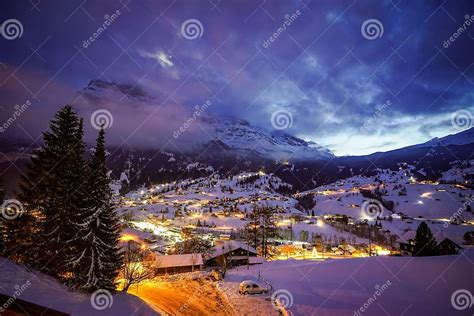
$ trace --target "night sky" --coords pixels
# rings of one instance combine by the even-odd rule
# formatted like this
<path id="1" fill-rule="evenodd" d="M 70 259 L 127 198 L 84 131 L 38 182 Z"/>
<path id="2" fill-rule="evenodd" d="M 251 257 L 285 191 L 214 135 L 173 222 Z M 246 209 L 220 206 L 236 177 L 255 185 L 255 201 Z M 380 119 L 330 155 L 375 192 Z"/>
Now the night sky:
<path id="1" fill-rule="evenodd" d="M 59 106 L 72 102 L 86 122 L 86 135 L 90 141 L 97 135 L 88 119 L 93 111 L 104 108 L 113 115 L 113 123 L 108 132 L 109 142 L 119 145 L 152 147 L 172 137 L 172 133 L 192 115 L 196 105 L 212 102 L 203 114 L 213 117 L 229 117 L 243 119 L 260 128 L 273 130 L 272 114 L 284 112 L 291 120 L 283 132 L 327 146 L 337 155 L 357 155 L 399 148 L 458 132 L 471 126 L 474 110 L 474 1 L 339 1 L 335 0 L 273 1 L 168 1 L 58 1 L 1 1 L 0 6 L 0 23 L 13 18 L 21 23 L 22 33 L 11 39 L 4 26 L 0 40 L 0 115 L 2 124 L 12 117 L 15 107 L 28 101 L 32 104 L 8 126 L 0 137 L 17 137 L 36 141 Z M 127 87 L 128 94 L 106 95 L 96 99 L 85 97 L 80 93 L 94 78 Z M 469 122 L 461 126 L 452 122 L 455 115 L 463 115 Z M 110 22 L 94 41 L 86 42 L 106 21 Z"/>

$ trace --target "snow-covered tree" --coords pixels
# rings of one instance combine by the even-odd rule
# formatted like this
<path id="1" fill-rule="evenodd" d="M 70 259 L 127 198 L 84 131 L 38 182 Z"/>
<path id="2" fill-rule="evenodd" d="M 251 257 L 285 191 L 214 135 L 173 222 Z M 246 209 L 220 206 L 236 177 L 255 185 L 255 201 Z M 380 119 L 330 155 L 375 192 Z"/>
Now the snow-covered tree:
<path id="1" fill-rule="evenodd" d="M 83 124 L 70 105 L 66 105 L 57 112 L 48 130 L 43 133 L 44 144 L 42 148 L 36 151 L 28 165 L 26 175 L 22 179 L 20 199 L 23 204 L 25 213 L 16 220 L 11 221 L 8 230 L 10 243 L 7 247 L 10 256 L 35 267 L 63 281 L 69 281 L 73 276 L 69 260 L 75 257 L 78 233 L 77 225 L 78 215 L 84 212 L 86 192 L 85 182 L 86 178 L 86 164 L 84 158 Z"/>
<path id="2" fill-rule="evenodd" d="M 77 258 L 73 262 L 75 275 L 74 286 L 86 291 L 92 292 L 98 289 L 104 289 L 110 291 L 114 291 L 116 286 L 115 279 L 122 263 L 122 258 L 118 244 L 120 234 L 119 225 L 112 199 L 112 193 L 110 187 L 110 182 L 106 166 L 105 132 L 101 128 L 97 141 L 89 166 L 89 174 L 87 184 L 88 191 L 87 202 L 87 207 L 85 211 L 81 216 L 81 222 L 78 223 L 78 228 L 81 233 L 78 247 Z"/>

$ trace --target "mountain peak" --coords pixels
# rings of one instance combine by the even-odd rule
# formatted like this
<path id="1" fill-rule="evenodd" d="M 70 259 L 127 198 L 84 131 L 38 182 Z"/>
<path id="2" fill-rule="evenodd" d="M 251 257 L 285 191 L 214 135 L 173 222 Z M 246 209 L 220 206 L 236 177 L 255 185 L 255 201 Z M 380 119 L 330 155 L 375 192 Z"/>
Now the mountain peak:
<path id="1" fill-rule="evenodd" d="M 333 153 L 328 149 L 314 142 L 308 142 L 296 137 L 280 131 L 276 131 L 270 132 L 252 125 L 245 120 L 228 118 L 204 117 L 202 122 L 211 135 L 229 148 L 240 150 L 249 150 L 255 152 L 264 157 L 278 160 L 282 159 L 307 160 L 318 160 L 329 159 L 334 157 Z"/>
<path id="2" fill-rule="evenodd" d="M 83 89 L 85 96 L 93 99 L 97 99 L 102 97 L 109 96 L 115 94 L 119 94 L 123 97 L 124 96 L 129 99 L 135 99 L 141 102 L 149 102 L 154 99 L 139 85 L 134 85 L 126 83 L 116 83 L 111 81 L 107 81 L 99 79 L 94 79 L 89 82 L 87 86 Z"/>

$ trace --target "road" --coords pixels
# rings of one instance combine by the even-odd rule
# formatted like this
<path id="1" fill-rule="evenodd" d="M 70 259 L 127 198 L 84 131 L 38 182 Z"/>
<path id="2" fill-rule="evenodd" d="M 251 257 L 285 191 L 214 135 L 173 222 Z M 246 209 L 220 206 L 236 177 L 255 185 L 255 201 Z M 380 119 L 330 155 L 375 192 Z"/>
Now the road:
<path id="1" fill-rule="evenodd" d="M 168 282 L 156 281 L 149 281 L 139 285 L 137 289 L 134 285 L 128 292 L 139 297 L 150 305 L 154 309 L 158 312 L 171 315 L 227 315 L 232 316 L 236 315 L 233 309 L 215 286 L 213 282 L 205 279 L 200 279 L 196 280 L 184 280 Z"/>

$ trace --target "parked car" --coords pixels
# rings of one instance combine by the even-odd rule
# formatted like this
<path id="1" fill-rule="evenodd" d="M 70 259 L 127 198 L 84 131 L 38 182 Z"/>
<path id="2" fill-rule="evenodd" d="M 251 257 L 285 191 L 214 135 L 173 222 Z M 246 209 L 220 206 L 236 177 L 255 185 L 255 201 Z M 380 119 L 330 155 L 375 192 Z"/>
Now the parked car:
<path id="1" fill-rule="evenodd" d="M 258 294 L 267 293 L 268 291 L 267 289 L 255 282 L 250 280 L 245 280 L 240 283 L 239 288 L 239 293 L 244 295 L 249 294 Z"/>

